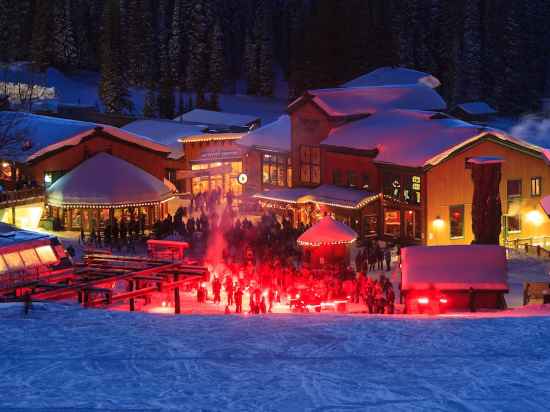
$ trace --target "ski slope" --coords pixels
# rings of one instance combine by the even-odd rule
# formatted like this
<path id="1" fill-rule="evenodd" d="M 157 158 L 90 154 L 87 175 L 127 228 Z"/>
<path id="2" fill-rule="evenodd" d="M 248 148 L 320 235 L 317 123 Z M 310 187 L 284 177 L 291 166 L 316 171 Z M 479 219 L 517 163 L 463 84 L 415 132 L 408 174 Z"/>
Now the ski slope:
<path id="1" fill-rule="evenodd" d="M 85 309 L 54 304 L 37 305 L 29 318 L 23 318 L 20 306 L 0 304 L 0 348 L 0 410 L 5 411 L 412 411 L 430 410 L 485 411 L 544 411 L 550 401 L 549 381 L 550 317 L 475 317 L 471 318 L 381 317 L 335 315 L 209 316 L 169 316 Z M 549 314 L 548 307 L 540 313 Z"/>

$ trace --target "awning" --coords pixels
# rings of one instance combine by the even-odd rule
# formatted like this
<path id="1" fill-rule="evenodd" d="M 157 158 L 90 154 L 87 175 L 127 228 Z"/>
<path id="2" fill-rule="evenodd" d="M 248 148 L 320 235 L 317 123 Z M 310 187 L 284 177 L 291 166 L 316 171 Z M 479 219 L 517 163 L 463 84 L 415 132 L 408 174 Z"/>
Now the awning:
<path id="1" fill-rule="evenodd" d="M 252 195 L 253 197 L 260 200 L 299 204 L 312 203 L 350 209 L 360 209 L 372 202 L 380 199 L 382 195 L 367 191 L 358 189 L 330 185 L 322 185 L 314 189 L 306 188 L 293 188 L 277 189 Z"/>

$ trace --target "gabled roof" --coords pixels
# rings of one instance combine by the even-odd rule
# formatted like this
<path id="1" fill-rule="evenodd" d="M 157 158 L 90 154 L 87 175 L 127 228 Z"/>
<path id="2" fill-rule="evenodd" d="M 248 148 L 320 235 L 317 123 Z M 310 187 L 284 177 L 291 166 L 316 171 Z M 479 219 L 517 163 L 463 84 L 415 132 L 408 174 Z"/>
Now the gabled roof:
<path id="1" fill-rule="evenodd" d="M 317 246 L 324 245 L 345 244 L 350 243 L 356 240 L 358 236 L 355 231 L 345 224 L 336 220 L 330 216 L 326 216 L 298 237 L 297 242 L 304 246 Z"/>
<path id="2" fill-rule="evenodd" d="M 381 67 L 341 85 L 341 87 L 357 87 L 374 86 L 406 84 L 422 84 L 431 88 L 438 88 L 442 83 L 434 76 L 428 73 L 402 67 Z"/>
<path id="3" fill-rule="evenodd" d="M 393 110 L 378 113 L 366 118 L 352 122 L 331 130 L 328 137 L 320 143 L 324 145 L 359 150 L 369 150 L 378 149 L 378 154 L 374 162 L 413 167 L 424 167 L 436 165 L 457 150 L 486 136 L 490 135 L 501 141 L 515 144 L 546 158 L 545 150 L 539 147 L 507 135 L 499 130 L 479 126 L 456 119 L 440 113 L 410 110 Z"/>
<path id="4" fill-rule="evenodd" d="M 284 115 L 275 121 L 257 129 L 243 136 L 236 144 L 246 147 L 283 152 L 289 152 L 291 148 L 291 123 L 289 115 Z"/>
<path id="5" fill-rule="evenodd" d="M 4 111 L 0 113 L 0 124 L 2 124 L 2 132 L 6 132 L 14 136 L 20 135 L 31 143 L 30 149 L 26 150 L 21 149 L 15 156 L 15 160 L 23 161 L 30 155 L 44 148 L 82 132 L 92 129 L 98 125 L 94 123 L 38 115 L 21 112 L 12 112 Z"/>
<path id="6" fill-rule="evenodd" d="M 346 118 L 364 115 L 370 115 L 382 111 L 395 109 L 432 110 L 437 111 L 446 109 L 447 105 L 439 94 L 431 88 L 421 84 L 408 84 L 406 85 L 390 85 L 363 87 L 342 88 L 310 90 L 289 105 L 288 109 L 290 113 L 305 102 L 310 101 L 317 105 L 327 116 L 335 118 Z"/>
<path id="7" fill-rule="evenodd" d="M 172 150 L 168 147 L 155 142 L 149 139 L 112 126 L 97 126 L 86 130 L 70 137 L 45 147 L 39 150 L 27 158 L 27 161 L 33 161 L 47 154 L 63 148 L 78 145 L 84 139 L 99 133 L 103 133 L 126 142 L 138 145 L 150 150 L 166 154 L 172 153 Z"/>
<path id="8" fill-rule="evenodd" d="M 182 152 L 182 146 L 178 139 L 182 138 L 202 134 L 205 127 L 197 126 L 169 120 L 138 120 L 128 124 L 121 129 L 144 137 L 169 147 L 175 151 Z"/>
<path id="9" fill-rule="evenodd" d="M 47 190 L 47 202 L 51 205 L 61 207 L 100 207 L 133 206 L 155 204 L 167 199 L 171 196 L 171 192 L 163 182 L 138 167 L 133 165 L 126 161 L 106 153 L 99 153 L 86 160 L 52 184 Z"/>
<path id="10" fill-rule="evenodd" d="M 259 117 L 255 116 L 224 112 L 213 111 L 200 109 L 194 109 L 175 118 L 174 121 L 199 123 L 205 125 L 217 125 L 234 126 L 247 127 L 259 120 Z"/>
<path id="11" fill-rule="evenodd" d="M 485 102 L 481 101 L 476 102 L 471 102 L 458 104 L 456 107 L 457 108 L 468 114 L 478 116 L 496 114 L 497 112 L 495 109 Z"/>

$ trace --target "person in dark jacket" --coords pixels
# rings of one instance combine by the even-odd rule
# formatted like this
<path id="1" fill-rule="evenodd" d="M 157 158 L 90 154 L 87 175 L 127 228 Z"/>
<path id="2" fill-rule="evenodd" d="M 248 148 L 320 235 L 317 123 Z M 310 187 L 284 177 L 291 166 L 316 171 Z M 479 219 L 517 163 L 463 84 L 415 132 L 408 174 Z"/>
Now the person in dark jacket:
<path id="1" fill-rule="evenodd" d="M 234 297 L 236 309 L 235 312 L 238 313 L 242 313 L 242 300 L 243 294 L 242 290 L 240 286 L 237 286 L 237 287 L 234 293 Z"/>
<path id="2" fill-rule="evenodd" d="M 222 287 L 220 279 L 217 277 L 215 277 L 212 283 L 213 295 L 213 301 L 218 304 L 221 303 L 221 297 L 220 295 L 221 291 L 221 287 Z"/>
<path id="3" fill-rule="evenodd" d="M 386 291 L 386 303 L 387 313 L 389 314 L 393 314 L 395 309 L 395 293 L 393 287 L 390 282 L 390 284 Z"/>
<path id="4" fill-rule="evenodd" d="M 386 265 L 386 271 L 390 271 L 391 259 L 392 255 L 391 254 L 391 249 L 388 247 L 386 247 L 384 251 L 384 257 Z"/>

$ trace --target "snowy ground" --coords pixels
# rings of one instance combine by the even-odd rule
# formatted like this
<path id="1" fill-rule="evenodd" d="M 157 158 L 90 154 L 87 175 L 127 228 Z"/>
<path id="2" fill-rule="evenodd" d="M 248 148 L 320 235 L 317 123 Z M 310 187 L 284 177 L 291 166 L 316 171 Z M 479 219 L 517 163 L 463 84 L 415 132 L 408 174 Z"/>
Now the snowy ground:
<path id="1" fill-rule="evenodd" d="M 0 394 L 0 411 L 259 411 L 410 411 L 425 410 L 494 411 L 545 411 L 550 400 L 549 382 L 550 317 L 465 319 L 394 317 L 279 315 L 253 317 L 223 316 L 169 316 L 81 309 L 52 304 L 36 307 L 29 318 L 22 318 L 20 306 L 0 305 Z"/>

